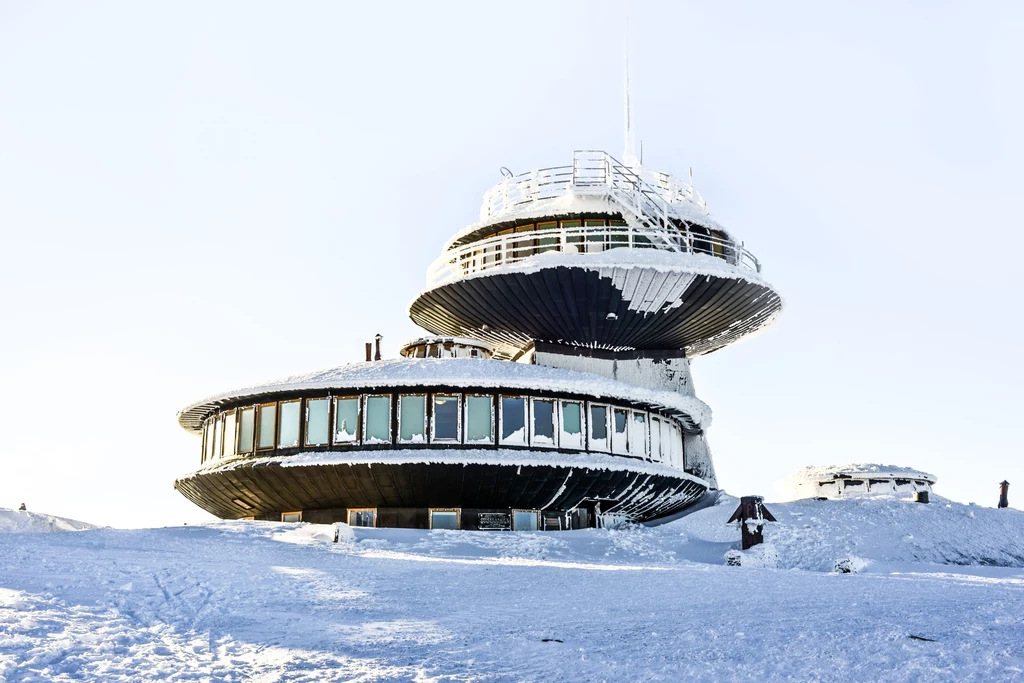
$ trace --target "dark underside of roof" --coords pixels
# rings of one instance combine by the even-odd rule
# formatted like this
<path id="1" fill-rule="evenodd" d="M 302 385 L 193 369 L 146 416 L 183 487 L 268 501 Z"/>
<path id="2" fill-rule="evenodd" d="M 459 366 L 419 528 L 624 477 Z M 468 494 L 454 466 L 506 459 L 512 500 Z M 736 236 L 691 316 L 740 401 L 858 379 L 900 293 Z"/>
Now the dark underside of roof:
<path id="1" fill-rule="evenodd" d="M 410 305 L 410 317 L 418 325 L 434 333 L 462 335 L 484 339 L 505 350 L 524 348 L 531 340 L 610 349 L 685 349 L 689 357 L 710 353 L 762 327 L 781 307 L 781 299 L 771 288 L 745 280 L 702 275 L 694 279 L 679 298 L 654 311 L 634 311 L 611 279 L 590 268 L 555 266 L 528 273 L 501 273 L 455 281 L 423 293 Z M 671 278 L 689 277 L 684 273 L 658 273 L 649 287 L 671 287 Z"/>
<path id="2" fill-rule="evenodd" d="M 220 518 L 232 518 L 324 509 L 375 507 L 380 508 L 465 508 L 570 510 L 589 500 L 601 500 L 603 512 L 619 512 L 639 521 L 671 514 L 687 507 L 707 492 L 706 486 L 691 479 L 634 472 L 570 467 L 435 463 L 383 464 L 333 464 L 284 467 L 277 463 L 245 463 L 233 468 L 190 476 L 177 481 L 174 487 L 192 502 Z"/>

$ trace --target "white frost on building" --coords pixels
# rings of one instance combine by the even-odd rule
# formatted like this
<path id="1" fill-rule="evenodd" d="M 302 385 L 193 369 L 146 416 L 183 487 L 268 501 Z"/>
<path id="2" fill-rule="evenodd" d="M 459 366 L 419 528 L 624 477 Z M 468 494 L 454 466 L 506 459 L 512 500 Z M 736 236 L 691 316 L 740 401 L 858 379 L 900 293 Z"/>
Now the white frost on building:
<path id="1" fill-rule="evenodd" d="M 813 498 L 839 499 L 868 496 L 908 496 L 918 492 L 930 492 L 937 479 L 934 475 L 908 468 L 891 465 L 862 463 L 858 464 L 818 466 L 807 466 L 792 474 L 783 481 L 785 500 Z"/>

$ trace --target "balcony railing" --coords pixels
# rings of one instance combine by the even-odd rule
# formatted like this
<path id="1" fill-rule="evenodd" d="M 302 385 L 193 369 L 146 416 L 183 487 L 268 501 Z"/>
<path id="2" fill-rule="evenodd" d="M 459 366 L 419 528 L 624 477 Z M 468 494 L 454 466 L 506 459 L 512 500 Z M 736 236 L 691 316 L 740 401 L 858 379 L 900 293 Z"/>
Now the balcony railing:
<path id="1" fill-rule="evenodd" d="M 655 249 L 679 253 L 704 254 L 722 259 L 735 266 L 760 273 L 760 265 L 756 257 L 742 246 L 730 240 L 711 234 L 707 235 L 677 230 L 641 229 L 625 226 L 599 226 L 595 227 L 557 228 L 494 236 L 448 250 L 429 267 L 427 275 L 427 284 L 431 287 L 441 285 L 449 281 L 505 265 L 513 264 L 544 253 L 591 254 L 618 248 L 641 249 Z"/>

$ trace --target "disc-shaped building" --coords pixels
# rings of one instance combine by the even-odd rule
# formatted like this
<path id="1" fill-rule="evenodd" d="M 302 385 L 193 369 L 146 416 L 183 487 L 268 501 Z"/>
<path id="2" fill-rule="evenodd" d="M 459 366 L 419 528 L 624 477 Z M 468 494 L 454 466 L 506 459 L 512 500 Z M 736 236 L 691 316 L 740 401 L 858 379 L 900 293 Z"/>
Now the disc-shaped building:
<path id="1" fill-rule="evenodd" d="M 730 232 L 713 220 L 692 186 L 599 152 L 575 152 L 571 164 L 509 176 L 485 194 L 479 221 L 456 234 L 428 270 L 426 289 L 408 306 L 411 319 L 430 334 L 405 345 L 398 360 L 371 360 L 223 393 L 189 405 L 177 415 L 182 428 L 202 435 L 201 467 L 176 481 L 176 489 L 218 517 L 308 521 L 419 528 L 510 529 L 564 529 L 599 525 L 610 520 L 645 520 L 678 512 L 718 486 L 705 436 L 712 411 L 694 395 L 690 359 L 719 349 L 769 324 L 782 308 L 779 295 L 761 276 L 761 264 Z"/>

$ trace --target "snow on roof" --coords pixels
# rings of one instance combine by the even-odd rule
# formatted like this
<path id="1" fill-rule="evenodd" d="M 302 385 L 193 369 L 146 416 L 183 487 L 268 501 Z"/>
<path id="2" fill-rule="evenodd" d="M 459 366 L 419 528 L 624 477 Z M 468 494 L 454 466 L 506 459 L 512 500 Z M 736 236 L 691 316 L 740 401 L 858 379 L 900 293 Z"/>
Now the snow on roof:
<path id="1" fill-rule="evenodd" d="M 807 466 L 791 474 L 785 481 L 789 483 L 829 481 L 840 478 L 896 478 L 917 479 L 935 483 L 938 478 L 934 475 L 899 466 L 868 463 L 857 463 L 855 464 L 815 466 Z"/>
<path id="2" fill-rule="evenodd" d="M 493 216 L 469 225 L 459 231 L 444 244 L 443 251 L 447 251 L 460 243 L 467 237 L 491 225 L 536 218 L 543 218 L 591 213 L 621 214 L 628 221 L 628 212 L 615 200 L 605 194 L 581 194 L 566 192 L 555 197 L 526 202 L 519 207 L 503 211 L 499 216 Z M 674 214 L 681 219 L 727 234 L 730 239 L 734 239 L 728 230 L 696 205 L 688 203 L 674 204 L 669 205 Z"/>
<path id="3" fill-rule="evenodd" d="M 394 465 L 432 463 L 488 465 L 570 467 L 594 470 L 625 471 L 690 480 L 706 487 L 710 484 L 703 479 L 668 465 L 627 457 L 593 453 L 566 453 L 554 451 L 519 449 L 404 449 L 367 451 L 351 450 L 302 453 L 289 456 L 276 456 L 257 458 L 239 458 L 229 461 L 216 461 L 189 474 L 183 478 L 234 469 L 238 467 L 279 463 L 285 467 L 348 464 L 390 464 Z"/>
<path id="4" fill-rule="evenodd" d="M 355 390 L 436 386 L 458 388 L 501 389 L 524 391 L 541 389 L 599 399 L 616 399 L 649 405 L 680 413 L 688 418 L 694 428 L 707 429 L 711 420 L 711 409 L 699 399 L 670 391 L 649 389 L 589 373 L 495 360 L 457 358 L 435 359 L 401 359 L 354 363 L 217 394 L 187 406 L 178 413 L 179 424 L 185 429 L 197 432 L 201 430 L 203 419 L 225 403 L 283 392 L 344 389 Z"/>
<path id="5" fill-rule="evenodd" d="M 480 348 L 493 352 L 493 345 L 488 342 L 475 338 L 462 336 L 442 335 L 428 334 L 408 340 L 400 346 L 403 350 L 413 346 L 428 344 L 449 343 Z"/>

